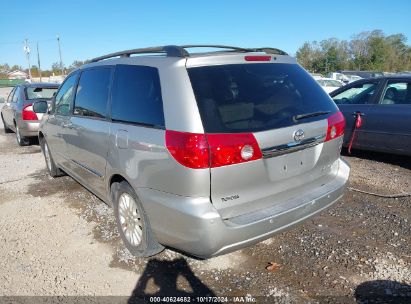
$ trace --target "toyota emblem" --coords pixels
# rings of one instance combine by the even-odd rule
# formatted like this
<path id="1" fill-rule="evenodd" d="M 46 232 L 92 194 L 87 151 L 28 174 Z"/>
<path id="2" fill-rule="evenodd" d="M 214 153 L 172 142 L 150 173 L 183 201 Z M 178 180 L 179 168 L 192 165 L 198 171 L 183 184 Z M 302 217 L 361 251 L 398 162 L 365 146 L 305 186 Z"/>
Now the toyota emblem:
<path id="1" fill-rule="evenodd" d="M 304 131 L 301 129 L 297 130 L 296 130 L 293 135 L 295 141 L 298 142 L 299 142 L 304 139 L 305 135 Z"/>

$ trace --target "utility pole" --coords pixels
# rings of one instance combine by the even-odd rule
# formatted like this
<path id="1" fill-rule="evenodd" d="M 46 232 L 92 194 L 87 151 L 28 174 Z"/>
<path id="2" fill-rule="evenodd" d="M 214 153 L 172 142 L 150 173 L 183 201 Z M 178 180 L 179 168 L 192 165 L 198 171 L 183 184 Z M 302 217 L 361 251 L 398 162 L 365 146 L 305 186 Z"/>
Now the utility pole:
<path id="1" fill-rule="evenodd" d="M 63 67 L 62 58 L 61 52 L 60 39 L 59 35 L 57 35 L 57 39 L 59 52 L 60 63 L 61 71 L 62 75 L 64 75 L 64 71 Z"/>
<path id="2" fill-rule="evenodd" d="M 326 65 L 325 68 L 327 74 L 328 72 L 328 57 L 326 57 Z"/>
<path id="3" fill-rule="evenodd" d="M 41 68 L 40 63 L 40 59 L 39 50 L 38 41 L 37 43 L 37 53 L 38 67 L 38 71 L 40 79 L 40 83 L 42 81 Z"/>
<path id="4" fill-rule="evenodd" d="M 25 42 L 23 49 L 26 55 L 27 60 L 28 64 L 28 69 L 30 82 L 32 79 L 31 72 L 30 55 L 30 48 L 28 44 L 28 40 L 26 37 L 24 44 Z"/>

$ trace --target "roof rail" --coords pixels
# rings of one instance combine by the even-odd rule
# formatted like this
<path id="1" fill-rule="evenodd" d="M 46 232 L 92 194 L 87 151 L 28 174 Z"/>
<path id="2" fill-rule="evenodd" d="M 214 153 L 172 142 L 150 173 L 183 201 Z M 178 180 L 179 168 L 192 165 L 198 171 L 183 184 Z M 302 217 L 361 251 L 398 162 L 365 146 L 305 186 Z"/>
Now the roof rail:
<path id="1" fill-rule="evenodd" d="M 186 49 L 187 48 L 214 48 L 229 49 L 234 51 L 245 52 L 265 52 L 266 54 L 287 55 L 289 55 L 287 53 L 279 49 L 275 48 L 266 47 L 258 48 L 244 48 L 231 46 L 221 45 L 184 45 L 179 47 Z"/>
<path id="2" fill-rule="evenodd" d="M 146 48 L 134 49 L 112 53 L 110 54 L 94 58 L 89 62 L 95 62 L 115 57 L 129 57 L 134 54 L 164 54 L 168 57 L 189 57 L 190 53 L 185 49 L 190 48 L 217 48 L 230 50 L 234 52 L 264 52 L 268 54 L 285 55 L 289 55 L 280 49 L 267 47 L 259 48 L 244 48 L 231 46 L 221 45 L 184 45 L 180 46 L 172 45 L 167 46 L 152 47 Z"/>
<path id="3" fill-rule="evenodd" d="M 264 52 L 268 54 L 283 55 L 287 55 L 289 54 L 282 50 L 277 48 L 264 47 L 262 48 L 250 49 L 250 50 L 258 52 Z"/>
<path id="4" fill-rule="evenodd" d="M 157 54 L 155 53 L 161 54 L 161 53 L 165 54 L 169 57 L 185 57 L 189 56 L 188 52 L 181 47 L 172 45 L 167 46 L 153 47 L 146 48 L 134 49 L 123 51 L 113 53 L 98 57 L 94 58 L 89 62 L 95 62 L 115 57 L 129 57 L 133 54 Z"/>

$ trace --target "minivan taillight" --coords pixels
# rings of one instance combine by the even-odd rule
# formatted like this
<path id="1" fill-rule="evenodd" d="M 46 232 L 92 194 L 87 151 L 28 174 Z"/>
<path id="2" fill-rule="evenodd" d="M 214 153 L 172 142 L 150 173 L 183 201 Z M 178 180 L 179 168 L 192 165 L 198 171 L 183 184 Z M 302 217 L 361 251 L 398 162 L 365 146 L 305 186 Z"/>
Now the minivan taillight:
<path id="1" fill-rule="evenodd" d="M 22 119 L 25 120 L 38 120 L 38 118 L 36 114 L 33 110 L 32 104 L 25 105 L 22 111 Z"/>
<path id="2" fill-rule="evenodd" d="M 218 167 L 240 163 L 260 159 L 262 158 L 262 153 L 253 134 L 249 133 L 236 133 L 232 134 L 206 134 L 210 149 L 210 167 Z"/>
<path id="3" fill-rule="evenodd" d="M 166 146 L 172 156 L 181 164 L 187 167 L 195 169 L 210 168 L 218 167 L 240 163 L 255 160 L 262 158 L 262 154 L 254 135 L 250 133 L 222 134 L 202 134 L 190 133 L 166 130 Z"/>
<path id="4" fill-rule="evenodd" d="M 172 156 L 181 164 L 187 167 L 195 169 L 209 168 L 209 147 L 206 138 L 205 134 L 201 134 L 189 133 L 174 131 L 166 130 L 166 144 L 167 148 Z"/>
<path id="5" fill-rule="evenodd" d="M 339 110 L 338 112 L 332 115 L 328 118 L 328 125 L 326 137 L 325 141 L 328 141 L 336 138 L 343 135 L 344 133 L 345 123 L 345 119 L 343 115 Z"/>

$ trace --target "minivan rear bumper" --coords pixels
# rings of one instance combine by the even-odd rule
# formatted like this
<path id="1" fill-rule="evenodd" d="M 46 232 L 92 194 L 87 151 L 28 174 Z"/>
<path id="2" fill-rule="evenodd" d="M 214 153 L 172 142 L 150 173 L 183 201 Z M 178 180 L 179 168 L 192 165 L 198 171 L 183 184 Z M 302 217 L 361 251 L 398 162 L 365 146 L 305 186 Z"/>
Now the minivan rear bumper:
<path id="1" fill-rule="evenodd" d="M 269 208 L 233 218 L 223 220 L 208 198 L 195 198 L 179 196 L 146 188 L 140 188 L 138 192 L 158 241 L 163 244 L 202 258 L 207 258 L 237 250 L 268 238 L 273 235 L 318 213 L 330 206 L 342 197 L 349 177 L 350 167 L 345 161 L 339 158 L 339 166 L 337 175 L 332 181 L 304 196 L 305 201 L 301 203 L 290 202 L 290 209 L 278 211 L 274 208 Z"/>

